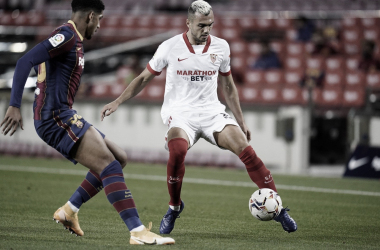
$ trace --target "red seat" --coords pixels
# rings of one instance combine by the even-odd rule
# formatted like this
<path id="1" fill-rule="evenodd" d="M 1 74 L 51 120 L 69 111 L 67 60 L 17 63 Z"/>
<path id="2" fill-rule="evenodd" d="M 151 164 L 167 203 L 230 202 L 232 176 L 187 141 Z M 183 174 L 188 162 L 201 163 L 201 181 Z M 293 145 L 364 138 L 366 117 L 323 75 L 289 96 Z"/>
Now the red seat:
<path id="1" fill-rule="evenodd" d="M 281 95 L 281 88 L 277 87 L 263 86 L 260 91 L 261 101 L 266 104 L 276 104 L 281 103 L 282 98 Z"/>
<path id="2" fill-rule="evenodd" d="M 274 28 L 274 24 L 273 19 L 269 19 L 259 18 L 261 19 L 256 19 L 256 27 L 259 29 L 272 29 Z"/>
<path id="3" fill-rule="evenodd" d="M 276 86 L 283 85 L 284 83 L 284 73 L 282 70 L 278 69 L 279 70 L 268 70 L 264 72 L 264 82 L 268 84 L 269 85 Z"/>
<path id="4" fill-rule="evenodd" d="M 379 39 L 380 38 L 379 33 L 379 31 L 377 27 L 376 28 L 366 29 L 363 31 L 363 38 L 367 40 L 370 40 L 375 41 Z"/>
<path id="5" fill-rule="evenodd" d="M 348 87 L 364 88 L 366 82 L 365 75 L 363 72 L 357 70 L 355 71 L 347 71 L 345 75 L 345 86 Z"/>
<path id="6" fill-rule="evenodd" d="M 292 22 L 292 20 L 291 19 L 277 18 L 278 19 L 274 19 L 274 23 L 276 27 L 277 28 L 285 30 L 286 29 L 293 27 Z"/>
<path id="7" fill-rule="evenodd" d="M 354 70 L 358 70 L 359 66 L 359 65 L 361 58 L 360 56 L 353 56 L 346 58 L 345 64 L 346 68 L 346 69 L 351 71 Z"/>
<path id="8" fill-rule="evenodd" d="M 345 69 L 344 61 L 343 57 L 330 57 L 325 60 L 325 65 L 326 71 L 331 72 L 340 71 L 344 69 Z"/>
<path id="9" fill-rule="evenodd" d="M 296 86 L 286 86 L 281 89 L 281 102 L 285 104 L 304 104 L 305 102 L 302 96 L 302 90 L 300 87 Z"/>
<path id="10" fill-rule="evenodd" d="M 295 41 L 297 38 L 297 31 L 294 29 L 287 29 L 286 32 L 286 39 L 289 41 Z"/>
<path id="11" fill-rule="evenodd" d="M 368 28 L 378 28 L 379 23 L 379 19 L 377 18 L 362 18 L 361 17 L 360 22 L 363 28 L 367 29 Z"/>
<path id="12" fill-rule="evenodd" d="M 120 21 L 121 25 L 124 27 L 133 28 L 135 27 L 135 23 L 138 21 L 136 17 L 131 15 L 127 15 L 123 17 L 122 17 Z"/>
<path id="13" fill-rule="evenodd" d="M 361 49 L 361 45 L 360 41 L 354 41 L 352 42 L 345 42 L 343 45 L 343 50 L 345 54 L 350 55 L 358 55 L 360 53 Z"/>
<path id="14" fill-rule="evenodd" d="M 360 42 L 362 38 L 362 31 L 360 28 L 356 27 L 355 28 L 351 28 L 343 29 L 342 34 L 342 40 L 346 43 Z"/>
<path id="15" fill-rule="evenodd" d="M 360 25 L 359 18 L 351 18 L 347 17 L 342 20 L 342 26 L 345 28 L 360 27 Z"/>
<path id="16" fill-rule="evenodd" d="M 242 103 L 255 103 L 260 102 L 261 98 L 260 93 L 260 88 L 258 87 L 251 86 L 247 87 L 238 87 L 239 98 Z"/>
<path id="17" fill-rule="evenodd" d="M 250 70 L 245 73 L 245 83 L 249 85 L 259 85 L 263 83 L 264 83 L 264 71 L 260 70 Z"/>
<path id="18" fill-rule="evenodd" d="M 380 73 L 368 73 L 366 77 L 366 81 L 367 87 L 371 88 L 372 89 L 380 89 Z"/>
<path id="19" fill-rule="evenodd" d="M 325 66 L 325 61 L 324 57 L 318 56 L 313 56 L 306 59 L 306 65 L 307 69 L 312 69 L 322 71 L 320 70 L 324 70 Z"/>
<path id="20" fill-rule="evenodd" d="M 290 56 L 300 56 L 304 54 L 305 52 L 305 48 L 304 43 L 298 42 L 289 42 L 286 47 L 287 55 Z"/>
<path id="21" fill-rule="evenodd" d="M 245 29 L 251 29 L 255 28 L 255 19 L 249 16 L 245 16 L 245 17 L 238 19 L 238 23 L 240 27 L 240 28 Z"/>
<path id="22" fill-rule="evenodd" d="M 300 82 L 302 79 L 304 75 L 304 71 L 302 70 L 296 70 L 292 71 L 285 71 L 284 76 L 284 80 L 286 85 L 291 86 L 299 86 Z"/>
<path id="23" fill-rule="evenodd" d="M 243 54 L 246 55 L 247 47 L 247 45 L 245 41 L 241 40 L 235 40 L 230 43 L 230 46 L 231 54 L 234 55 L 234 56 Z"/>
<path id="24" fill-rule="evenodd" d="M 343 94 L 343 101 L 342 106 L 345 107 L 362 107 L 365 103 L 365 92 L 363 89 L 351 88 L 345 88 Z"/>
<path id="25" fill-rule="evenodd" d="M 317 106 L 328 107 L 338 107 L 342 105 L 343 94 L 343 90 L 340 88 L 325 88 L 321 90 L 319 89 L 315 89 L 316 93 L 315 101 Z"/>
<path id="26" fill-rule="evenodd" d="M 250 55 L 257 56 L 260 54 L 261 47 L 259 43 L 255 42 L 253 43 L 249 43 L 247 44 L 247 48 L 250 54 Z"/>
<path id="27" fill-rule="evenodd" d="M 290 56 L 286 58 L 284 64 L 286 69 L 289 70 L 295 70 L 304 69 L 304 60 L 303 55 L 301 56 Z"/>
<path id="28" fill-rule="evenodd" d="M 340 71 L 328 72 L 325 74 L 324 79 L 324 87 L 343 87 L 345 82 L 343 69 L 342 71 L 341 69 Z"/>

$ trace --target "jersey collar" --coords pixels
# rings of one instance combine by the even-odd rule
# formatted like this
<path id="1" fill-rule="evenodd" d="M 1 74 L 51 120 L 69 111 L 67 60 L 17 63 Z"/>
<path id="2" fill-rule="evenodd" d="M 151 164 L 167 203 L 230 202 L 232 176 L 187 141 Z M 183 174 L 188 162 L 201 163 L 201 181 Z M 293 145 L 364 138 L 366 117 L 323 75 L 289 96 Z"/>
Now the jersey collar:
<path id="1" fill-rule="evenodd" d="M 187 31 L 183 33 L 183 38 L 188 48 L 191 53 L 195 54 L 195 52 L 186 34 L 187 32 Z M 207 52 L 211 42 L 211 39 L 210 34 L 207 39 L 207 41 L 205 46 L 202 52 L 202 54 Z"/>
<path id="2" fill-rule="evenodd" d="M 75 23 L 71 20 L 69 20 L 68 23 L 72 25 L 78 35 L 81 40 L 82 41 L 83 41 L 83 37 L 82 36 L 77 29 Z"/>

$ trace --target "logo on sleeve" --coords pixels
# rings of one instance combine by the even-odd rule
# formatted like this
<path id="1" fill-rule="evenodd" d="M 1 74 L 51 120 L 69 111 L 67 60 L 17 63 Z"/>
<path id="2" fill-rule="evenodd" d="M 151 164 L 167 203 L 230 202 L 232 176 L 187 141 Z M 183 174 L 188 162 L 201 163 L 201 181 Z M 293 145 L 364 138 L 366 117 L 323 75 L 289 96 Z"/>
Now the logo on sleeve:
<path id="1" fill-rule="evenodd" d="M 81 66 L 83 70 L 85 62 L 84 58 L 80 57 L 79 56 L 78 62 L 79 66 Z"/>
<path id="2" fill-rule="evenodd" d="M 56 35 L 50 38 L 49 41 L 52 45 L 54 47 L 55 47 L 62 43 L 65 39 L 64 35 L 60 34 L 56 34 Z"/>

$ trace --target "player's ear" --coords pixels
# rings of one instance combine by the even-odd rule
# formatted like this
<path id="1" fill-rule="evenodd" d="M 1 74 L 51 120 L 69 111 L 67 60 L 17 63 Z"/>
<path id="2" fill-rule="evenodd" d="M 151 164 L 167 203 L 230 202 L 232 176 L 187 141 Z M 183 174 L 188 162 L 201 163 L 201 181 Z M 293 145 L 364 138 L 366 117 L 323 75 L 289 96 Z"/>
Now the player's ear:
<path id="1" fill-rule="evenodd" d="M 96 14 L 92 11 L 91 10 L 87 16 L 87 23 L 88 23 L 93 20 L 93 19 L 95 15 Z"/>
<path id="2" fill-rule="evenodd" d="M 190 22 L 189 19 L 186 19 L 186 24 L 189 29 L 191 28 L 188 26 L 190 26 Z"/>

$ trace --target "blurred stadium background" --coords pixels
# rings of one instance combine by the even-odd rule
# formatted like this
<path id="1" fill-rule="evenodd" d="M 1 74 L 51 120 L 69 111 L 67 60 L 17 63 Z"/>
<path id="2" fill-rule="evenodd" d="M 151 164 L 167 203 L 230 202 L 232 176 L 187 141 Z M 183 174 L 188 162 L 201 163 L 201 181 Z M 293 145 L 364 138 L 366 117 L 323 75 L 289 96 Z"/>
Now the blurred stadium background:
<path id="1" fill-rule="evenodd" d="M 308 173 L 317 174 L 322 170 L 331 175 L 341 175 L 354 149 L 359 145 L 375 147 L 380 145 L 380 0 L 219 0 L 208 0 L 214 9 L 215 24 L 211 34 L 225 39 L 230 43 L 232 70 L 247 123 L 252 132 L 252 145 L 269 169 L 283 173 L 302 174 Z M 91 40 L 85 42 L 85 70 L 74 108 L 83 116 L 128 152 L 130 161 L 152 163 L 166 163 L 168 155 L 163 146 L 166 129 L 160 118 L 160 109 L 163 99 L 165 83 L 165 73 L 155 78 L 138 96 L 120 107 L 116 114 L 100 122 L 100 111 L 103 105 L 119 96 L 133 78 L 143 70 L 160 43 L 171 36 L 187 31 L 185 25 L 187 9 L 192 0 L 122 0 L 104 0 L 106 8 L 100 30 Z M 13 74 L 17 60 L 32 47 L 47 37 L 54 28 L 67 21 L 71 17 L 70 0 L 0 0 L 0 117 L 4 116 L 9 100 Z M 0 155 L 60 157 L 59 153 L 43 144 L 34 131 L 32 120 L 32 106 L 34 86 L 36 76 L 32 71 L 24 95 L 22 111 L 25 131 L 19 131 L 12 137 L 0 137 Z M 190 150 L 186 160 L 188 164 L 204 166 L 243 167 L 236 156 L 201 141 Z M 260 66 L 257 62 L 267 55 L 265 46 L 278 58 L 279 64 Z"/>

